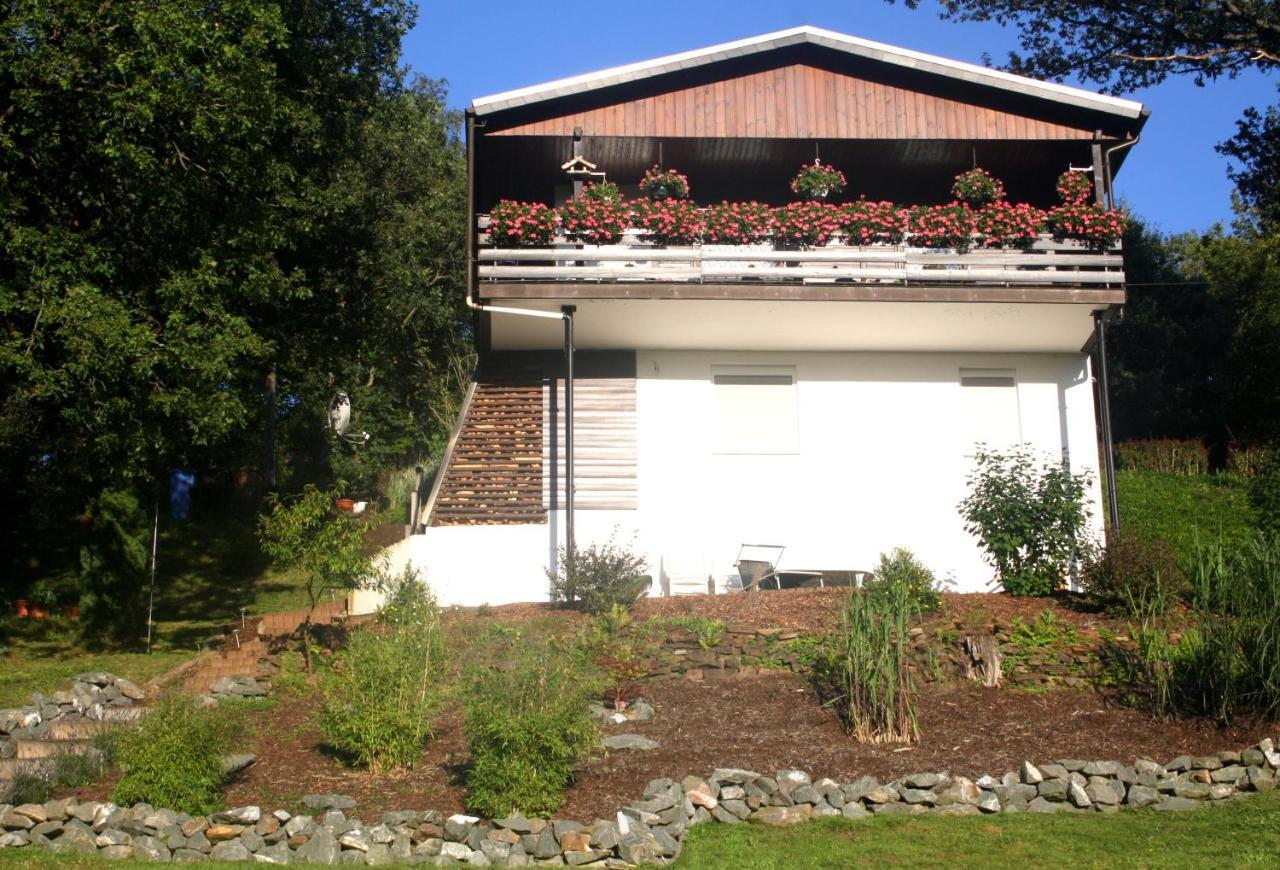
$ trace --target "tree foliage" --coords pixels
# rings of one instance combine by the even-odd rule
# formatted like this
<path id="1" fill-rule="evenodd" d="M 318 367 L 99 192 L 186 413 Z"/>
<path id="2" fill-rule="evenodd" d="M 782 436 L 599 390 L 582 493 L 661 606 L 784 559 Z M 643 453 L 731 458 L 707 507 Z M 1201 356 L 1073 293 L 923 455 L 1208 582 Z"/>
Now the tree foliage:
<path id="1" fill-rule="evenodd" d="M 263 379 L 271 364 L 279 371 L 279 452 L 286 479 L 328 481 L 344 475 L 365 488 L 386 465 L 414 462 L 442 437 L 436 409 L 458 385 L 445 375 L 470 341 L 461 303 L 464 170 L 455 115 L 445 109 L 442 83 L 407 79 L 399 64 L 400 40 L 415 18 L 409 0 L 168 0 L 162 3 L 101 3 L 96 0 L 12 0 L 0 14 L 0 407 L 0 477 L 13 498 L 36 506 L 13 530 L 13 563 L 29 562 L 29 542 L 65 534 L 66 523 L 105 490 L 133 491 L 145 504 L 169 468 L 182 465 L 213 473 L 262 465 Z M 330 396 L 341 387 L 353 397 L 358 426 L 374 434 L 362 453 L 328 435 L 324 420 Z"/>
<path id="2" fill-rule="evenodd" d="M 1240 0 L 1220 2 L 1187 2 L 1183 0 L 1089 0 L 1072 3 L 1045 3 L 1038 0 L 940 0 L 942 18 L 962 22 L 994 22 L 1017 29 L 1022 52 L 1011 52 L 1004 66 L 1012 72 L 1036 78 L 1059 81 L 1071 76 L 1106 87 L 1112 93 L 1121 94 L 1160 83 L 1170 75 L 1192 74 L 1197 83 L 1224 75 L 1233 76 L 1247 69 L 1273 70 L 1280 62 L 1280 4 L 1272 0 Z M 918 8 L 921 0 L 902 0 L 908 8 Z"/>

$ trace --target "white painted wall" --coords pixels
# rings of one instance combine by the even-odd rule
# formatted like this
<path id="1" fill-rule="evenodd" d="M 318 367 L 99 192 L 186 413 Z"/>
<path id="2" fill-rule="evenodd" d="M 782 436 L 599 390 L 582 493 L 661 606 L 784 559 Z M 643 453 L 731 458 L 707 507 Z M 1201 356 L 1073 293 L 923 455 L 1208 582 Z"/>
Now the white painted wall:
<path id="1" fill-rule="evenodd" d="M 768 353 L 667 350 L 637 352 L 637 467 L 639 498 L 637 511 L 577 511 L 578 546 L 606 540 L 614 532 L 647 556 L 659 595 L 665 582 L 694 592 L 710 573 L 722 589 L 741 543 L 784 544 L 787 549 L 781 564 L 792 569 L 871 569 L 881 552 L 900 546 L 909 548 L 957 591 L 986 591 L 993 578 L 973 539 L 965 533 L 955 505 L 965 496 L 975 426 L 960 379 L 961 369 L 1014 371 L 1021 438 L 1051 457 L 1066 456 L 1073 471 L 1090 471 L 1094 481 L 1090 494 L 1095 534 L 1102 522 L 1095 421 L 1088 358 L 1080 354 L 875 353 Z M 563 541 L 563 512 L 544 525 L 434 527 L 391 548 L 392 568 L 414 563 L 446 607 L 546 600 L 555 546 Z M 711 372 L 727 367 L 756 366 L 796 371 L 797 450 L 791 454 L 743 455 L 719 454 Z M 376 596 L 362 592 L 353 612 L 367 612 L 377 606 Z"/>

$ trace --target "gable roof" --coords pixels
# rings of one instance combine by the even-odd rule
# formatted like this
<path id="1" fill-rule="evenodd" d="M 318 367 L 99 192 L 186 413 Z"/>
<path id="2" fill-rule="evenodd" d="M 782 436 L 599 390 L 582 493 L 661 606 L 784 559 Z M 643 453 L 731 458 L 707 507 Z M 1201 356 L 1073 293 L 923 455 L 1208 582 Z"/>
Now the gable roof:
<path id="1" fill-rule="evenodd" d="M 705 66 L 733 58 L 744 57 L 794 45 L 813 44 L 859 57 L 1072 106 L 1132 119 L 1140 118 L 1144 110 L 1141 103 L 1054 83 L 1045 82 L 976 65 L 859 38 L 807 25 L 559 80 L 477 98 L 471 104 L 476 115 L 485 115 L 513 108 L 642 80 L 681 70 Z"/>

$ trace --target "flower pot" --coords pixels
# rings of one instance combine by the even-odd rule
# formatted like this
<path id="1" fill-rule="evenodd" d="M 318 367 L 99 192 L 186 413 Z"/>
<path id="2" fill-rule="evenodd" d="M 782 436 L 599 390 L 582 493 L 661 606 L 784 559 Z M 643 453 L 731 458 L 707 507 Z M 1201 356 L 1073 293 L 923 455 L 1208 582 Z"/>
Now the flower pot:
<path id="1" fill-rule="evenodd" d="M 15 599 L 15 615 L 19 618 L 25 618 L 29 616 L 28 600 L 21 598 Z"/>
<path id="2" fill-rule="evenodd" d="M 31 604 L 29 608 L 30 617 L 37 620 L 42 620 L 46 618 L 48 614 L 43 605 Z"/>
<path id="3" fill-rule="evenodd" d="M 79 620 L 79 607 L 75 604 L 66 606 L 64 611 L 67 618 L 73 621 Z"/>
<path id="4" fill-rule="evenodd" d="M 347 498 L 337 499 L 335 505 L 337 509 L 346 512 L 353 512 L 355 503 L 354 500 Z"/>

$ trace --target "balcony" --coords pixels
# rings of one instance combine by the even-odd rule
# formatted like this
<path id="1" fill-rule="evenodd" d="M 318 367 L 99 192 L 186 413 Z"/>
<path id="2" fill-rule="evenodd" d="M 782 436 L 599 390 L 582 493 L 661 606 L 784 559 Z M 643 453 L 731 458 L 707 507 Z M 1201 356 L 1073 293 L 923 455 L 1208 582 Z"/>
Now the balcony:
<path id="1" fill-rule="evenodd" d="M 965 294 L 953 292 L 967 287 L 1012 291 L 1076 290 L 1064 295 L 1063 301 L 1102 301 L 1123 292 L 1123 258 L 1118 249 L 1097 252 L 1078 242 L 1043 235 L 1028 249 L 976 249 L 961 254 L 952 249 L 929 249 L 895 245 L 850 246 L 837 239 L 810 249 L 775 249 L 771 244 L 659 246 L 647 243 L 640 231 L 628 231 L 618 244 L 594 245 L 575 243 L 561 237 L 547 247 L 495 248 L 488 242 L 486 216 L 481 216 L 478 276 L 483 296 L 553 298 L 557 285 L 569 296 L 571 287 L 602 284 L 585 294 L 614 298 L 676 297 L 699 298 L 757 298 L 764 285 L 776 288 L 769 298 L 900 298 L 891 288 L 922 288 L 926 295 L 910 294 L 914 298 L 928 298 L 928 288 L 951 291 L 935 298 L 1017 300 L 1031 297 L 1021 292 Z"/>

